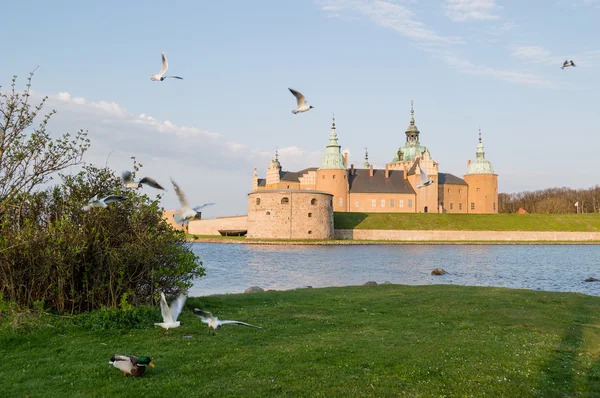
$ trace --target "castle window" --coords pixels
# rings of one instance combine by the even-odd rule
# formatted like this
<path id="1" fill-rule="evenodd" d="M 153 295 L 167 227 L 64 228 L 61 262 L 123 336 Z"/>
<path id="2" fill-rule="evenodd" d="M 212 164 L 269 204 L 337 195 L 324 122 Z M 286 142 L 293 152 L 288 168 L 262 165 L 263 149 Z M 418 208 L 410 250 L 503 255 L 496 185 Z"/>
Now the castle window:
<path id="1" fill-rule="evenodd" d="M 372 199 L 372 208 L 376 208 L 376 199 Z"/>
<path id="2" fill-rule="evenodd" d="M 462 193 L 462 189 L 459 189 L 458 192 L 459 194 Z"/>
<path id="3" fill-rule="evenodd" d="M 339 197 L 338 200 L 338 204 L 340 207 L 343 206 L 343 198 Z"/>
<path id="4" fill-rule="evenodd" d="M 332 177 L 334 180 L 336 176 L 334 175 Z"/>
<path id="5" fill-rule="evenodd" d="M 289 198 L 285 197 L 281 199 L 281 204 L 288 204 L 289 202 Z"/>
<path id="6" fill-rule="evenodd" d="M 381 199 L 381 204 L 379 205 L 382 209 L 385 208 L 385 199 Z"/>
<path id="7" fill-rule="evenodd" d="M 312 234 L 312 230 L 310 230 L 309 229 L 308 234 Z"/>
<path id="8" fill-rule="evenodd" d="M 480 188 L 477 188 L 476 191 L 479 192 L 480 192 Z"/>
<path id="9" fill-rule="evenodd" d="M 359 208 L 358 207 L 360 206 L 359 201 L 356 201 L 355 203 L 355 207 Z"/>
<path id="10" fill-rule="evenodd" d="M 404 208 L 404 200 L 402 199 L 400 200 L 399 201 L 399 206 L 400 208 Z"/>
<path id="11" fill-rule="evenodd" d="M 412 208 L 413 201 L 414 200 L 410 199 L 408 201 L 408 208 Z"/>
<path id="12" fill-rule="evenodd" d="M 394 208 L 395 205 L 394 200 L 395 199 L 390 199 L 390 208 Z"/>
<path id="13" fill-rule="evenodd" d="M 453 204 L 451 201 L 450 206 L 450 210 L 453 210 Z"/>
<path id="14" fill-rule="evenodd" d="M 346 177 L 348 176 L 344 175 L 344 179 L 348 178 Z"/>
<path id="15" fill-rule="evenodd" d="M 493 204 L 493 210 L 496 211 L 496 205 L 494 201 Z"/>
<path id="16" fill-rule="evenodd" d="M 260 198 L 256 198 L 256 205 L 260 205 L 261 202 Z"/>
<path id="17" fill-rule="evenodd" d="M 266 213 L 266 215 L 270 215 L 271 214 L 268 210 Z"/>
<path id="18" fill-rule="evenodd" d="M 288 185 L 287 188 L 288 189 L 291 187 Z"/>
<path id="19" fill-rule="evenodd" d="M 448 189 L 447 192 L 450 193 L 450 189 Z"/>
<path id="20" fill-rule="evenodd" d="M 459 210 L 462 210 L 462 203 L 459 203 Z"/>
<path id="21" fill-rule="evenodd" d="M 475 203 L 472 202 L 471 205 L 471 210 L 474 210 L 475 208 Z"/>
<path id="22" fill-rule="evenodd" d="M 311 205 L 316 205 L 317 201 L 317 200 L 318 199 L 314 198 L 312 199 L 311 200 Z"/>
<path id="23" fill-rule="evenodd" d="M 312 217 L 312 213 L 309 212 L 308 215 L 309 219 L 310 218 Z"/>

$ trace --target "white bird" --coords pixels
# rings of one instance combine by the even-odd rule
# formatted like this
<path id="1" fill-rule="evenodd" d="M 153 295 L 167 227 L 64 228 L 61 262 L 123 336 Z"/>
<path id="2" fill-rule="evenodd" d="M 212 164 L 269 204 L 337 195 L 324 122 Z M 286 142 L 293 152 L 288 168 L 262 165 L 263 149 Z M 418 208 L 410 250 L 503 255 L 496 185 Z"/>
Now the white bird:
<path id="1" fill-rule="evenodd" d="M 571 61 L 565 60 L 562 67 L 560 68 L 563 69 L 566 67 L 567 67 L 571 66 L 576 67 L 575 63 L 571 60 L 569 60 Z"/>
<path id="2" fill-rule="evenodd" d="M 262 329 L 262 327 L 253 325 L 243 322 L 231 320 L 219 320 L 218 317 L 213 316 L 211 312 L 201 310 L 197 308 L 194 308 L 193 313 L 200 318 L 202 322 L 208 324 L 208 331 L 210 335 L 210 328 L 214 329 L 213 334 L 214 336 L 216 329 L 221 329 L 222 325 L 229 324 L 258 328 Z"/>
<path id="3" fill-rule="evenodd" d="M 424 170 L 422 169 L 420 165 L 419 164 L 420 173 L 421 185 L 418 185 L 417 188 L 425 187 L 432 184 L 435 181 L 429 180 L 428 176 Z"/>
<path id="4" fill-rule="evenodd" d="M 148 177 L 143 178 L 137 182 L 134 181 L 133 174 L 127 170 L 122 173 L 122 178 L 125 188 L 136 189 L 142 188 L 142 184 L 145 184 L 156 189 L 165 190 L 157 181 L 152 178 Z"/>
<path id="5" fill-rule="evenodd" d="M 166 71 L 167 71 L 168 67 L 168 61 L 166 56 L 164 52 L 162 52 L 162 65 L 160 73 L 152 75 L 151 78 L 152 81 L 162 81 L 167 78 L 172 78 L 183 79 L 182 77 L 176 76 L 163 76 Z"/>
<path id="6" fill-rule="evenodd" d="M 297 101 L 297 108 L 298 109 L 290 111 L 294 114 L 305 112 L 309 110 L 314 107 L 311 104 L 310 106 L 306 104 L 304 95 L 297 91 L 291 88 L 288 88 L 291 93 L 296 97 Z"/>
<path id="7" fill-rule="evenodd" d="M 153 324 L 162 328 L 164 333 L 168 335 L 168 329 L 172 328 L 176 328 L 180 326 L 180 321 L 176 321 L 181 312 L 187 298 L 185 295 L 180 295 L 176 300 L 172 302 L 170 308 L 167 304 L 165 296 L 163 292 L 161 292 L 160 304 L 161 312 L 163 318 L 163 322 Z"/>
<path id="8" fill-rule="evenodd" d="M 130 198 L 128 196 L 120 195 L 110 195 L 104 198 L 98 199 L 98 195 L 96 195 L 89 200 L 87 205 L 82 208 L 86 212 L 90 210 L 91 208 L 95 207 L 106 208 L 108 203 L 124 201 Z"/>
<path id="9" fill-rule="evenodd" d="M 196 215 L 202 208 L 216 204 L 217 203 L 207 203 L 197 207 L 191 208 L 187 199 L 184 193 L 171 177 L 171 181 L 173 185 L 181 206 L 181 214 L 174 214 L 174 219 L 176 223 L 180 225 L 184 225 Z"/>

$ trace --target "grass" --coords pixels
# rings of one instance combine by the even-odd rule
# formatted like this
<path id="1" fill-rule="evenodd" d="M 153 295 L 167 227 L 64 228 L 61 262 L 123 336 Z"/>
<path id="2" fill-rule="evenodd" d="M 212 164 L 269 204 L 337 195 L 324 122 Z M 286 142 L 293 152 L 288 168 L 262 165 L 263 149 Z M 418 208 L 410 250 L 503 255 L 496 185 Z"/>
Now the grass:
<path id="1" fill-rule="evenodd" d="M 392 229 L 415 230 L 466 230 L 489 231 L 568 231 L 591 232 L 600 231 L 600 214 L 469 214 L 397 213 L 336 213 L 334 215 L 334 224 L 336 229 Z"/>
<path id="2" fill-rule="evenodd" d="M 7 320 L 0 319 L 0 387 L 4 397 L 79 396 L 311 396 L 319 397 L 346 396 L 394 397 L 399 396 L 599 396 L 600 390 L 600 298 L 578 294 L 441 285 L 417 286 L 382 285 L 370 287 L 329 288 L 190 298 L 180 319 L 187 324 L 163 336 L 157 328 L 138 329 L 122 332 L 90 331 L 63 319 L 60 323 L 40 319 L 38 327 L 28 333 L 10 328 Z M 150 356 L 157 366 L 140 378 L 125 377 L 107 362 L 114 353 Z M 194 307 L 207 309 L 224 319 L 235 319 L 262 325 L 264 330 L 225 325 L 215 336 L 207 336 L 206 327 L 188 310 Z"/>

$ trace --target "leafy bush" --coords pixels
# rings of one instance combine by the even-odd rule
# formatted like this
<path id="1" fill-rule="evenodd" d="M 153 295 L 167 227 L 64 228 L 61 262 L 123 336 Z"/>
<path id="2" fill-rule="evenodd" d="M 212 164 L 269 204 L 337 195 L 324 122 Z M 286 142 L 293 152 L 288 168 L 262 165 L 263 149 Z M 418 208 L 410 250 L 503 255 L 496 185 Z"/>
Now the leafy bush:
<path id="1" fill-rule="evenodd" d="M 61 312 L 82 312 L 103 308 L 126 307 L 130 304 L 152 304 L 159 290 L 172 297 L 189 288 L 193 280 L 204 275 L 204 270 L 186 242 L 184 232 L 173 230 L 163 219 L 158 197 L 152 201 L 146 194 L 123 190 L 121 179 L 108 169 L 86 165 L 81 172 L 73 176 L 61 175 L 62 184 L 46 190 L 30 194 L 22 193 L 19 199 L 20 206 L 7 208 L 0 220 L 0 292 L 7 300 L 29 307 L 36 301 L 43 301 L 48 308 Z M 112 194 L 126 195 L 130 199 L 117 203 L 111 203 L 107 209 L 95 208 L 85 213 L 81 207 L 96 194 L 100 197 Z M 134 171 L 139 170 L 134 159 Z"/>
<path id="2" fill-rule="evenodd" d="M 147 306 L 137 306 L 127 310 L 116 308 L 105 308 L 98 310 L 81 314 L 74 318 L 74 324 L 82 328 L 94 331 L 104 330 L 105 331 L 117 331 L 148 328 L 154 327 L 154 323 L 162 320 L 159 309 Z"/>

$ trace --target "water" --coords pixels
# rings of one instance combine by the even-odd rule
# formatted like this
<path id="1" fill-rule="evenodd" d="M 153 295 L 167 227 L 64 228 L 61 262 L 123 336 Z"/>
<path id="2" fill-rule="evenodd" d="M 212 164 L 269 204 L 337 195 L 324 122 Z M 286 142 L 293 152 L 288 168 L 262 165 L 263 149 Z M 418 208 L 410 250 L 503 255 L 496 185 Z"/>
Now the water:
<path id="1" fill-rule="evenodd" d="M 259 286 L 265 289 L 287 290 L 310 285 L 314 287 L 360 285 L 371 280 L 381 283 L 389 281 L 395 284 L 422 285 L 429 284 L 448 284 L 482 286 L 489 286 L 583 293 L 590 295 L 600 295 L 600 282 L 584 282 L 586 278 L 593 276 L 600 279 L 600 245 L 343 245 L 321 246 L 308 245 L 296 246 L 194 243 L 192 248 L 204 264 L 207 275 L 197 280 L 189 295 L 204 295 L 243 292 L 248 286 Z M 442 276 L 431 276 L 431 270 L 440 266 L 450 273 Z"/>

